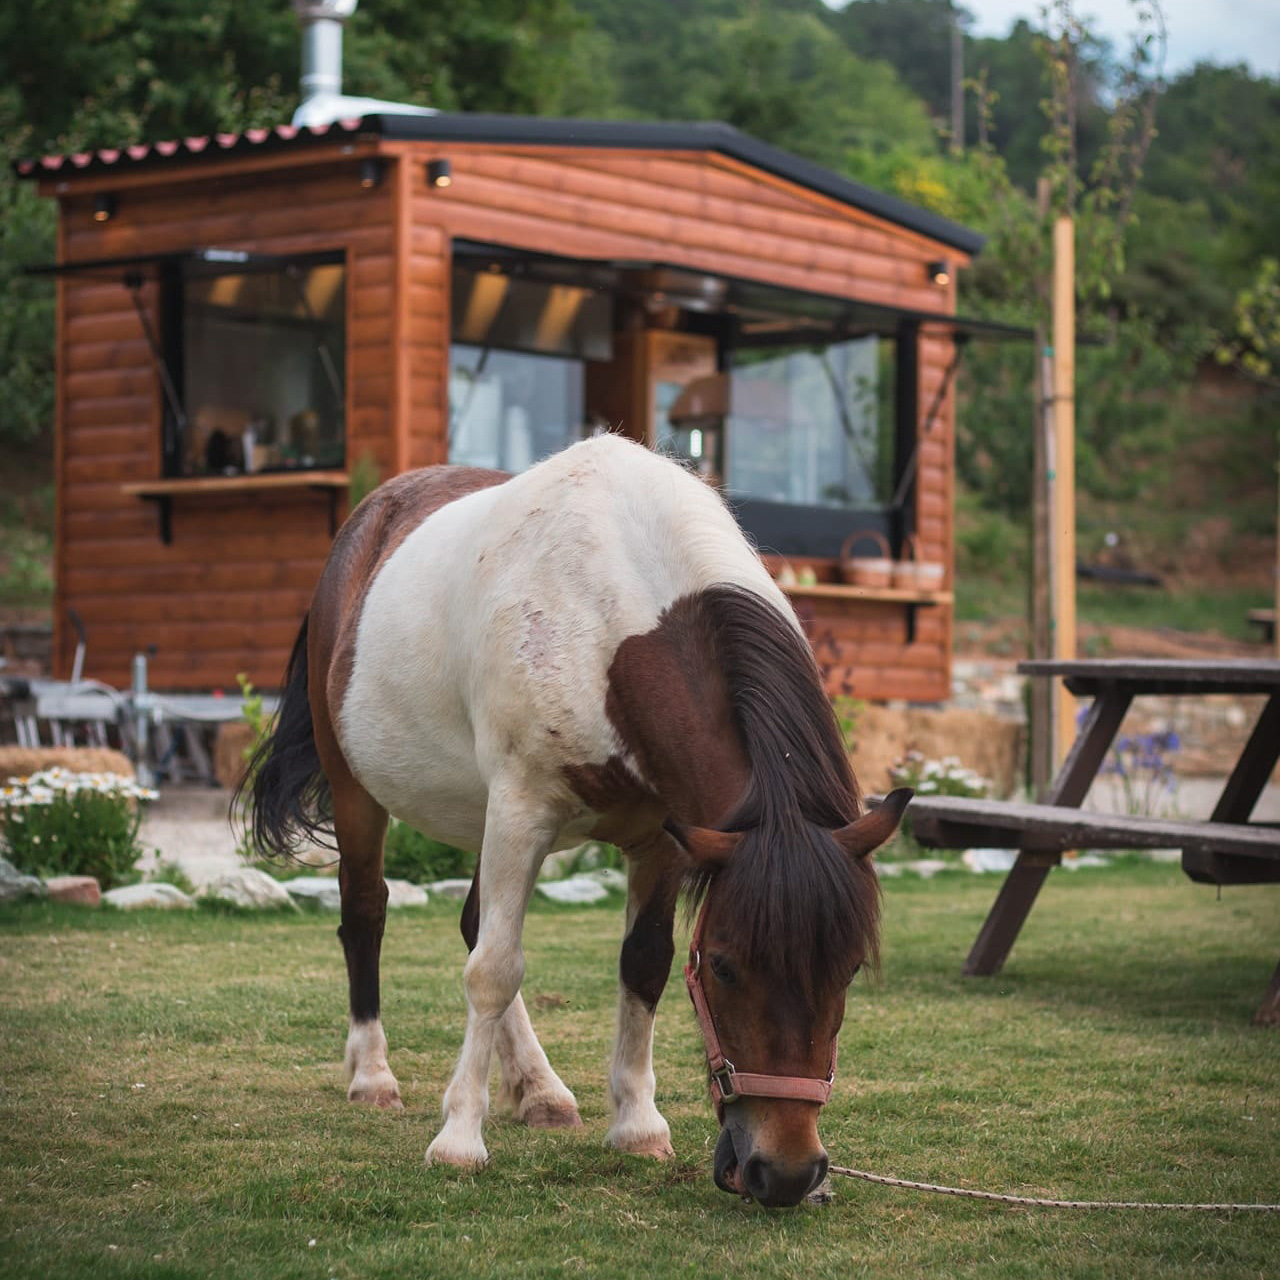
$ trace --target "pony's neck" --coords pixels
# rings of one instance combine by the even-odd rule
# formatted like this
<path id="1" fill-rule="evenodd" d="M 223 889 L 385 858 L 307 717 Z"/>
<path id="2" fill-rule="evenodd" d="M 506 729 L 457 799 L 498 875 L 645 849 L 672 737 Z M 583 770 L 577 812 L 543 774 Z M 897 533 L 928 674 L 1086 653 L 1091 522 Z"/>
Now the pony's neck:
<path id="1" fill-rule="evenodd" d="M 751 784 L 751 763 L 737 726 L 702 597 L 690 596 L 677 601 L 663 614 L 654 630 L 628 638 L 620 645 L 609 671 L 607 714 L 646 779 L 672 815 L 689 824 L 715 828 L 739 807 Z"/>

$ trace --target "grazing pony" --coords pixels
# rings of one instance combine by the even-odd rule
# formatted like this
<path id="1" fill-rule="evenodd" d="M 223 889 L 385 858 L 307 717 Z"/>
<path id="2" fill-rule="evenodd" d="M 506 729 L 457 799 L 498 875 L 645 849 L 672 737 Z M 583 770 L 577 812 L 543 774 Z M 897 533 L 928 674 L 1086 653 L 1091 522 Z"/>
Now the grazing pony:
<path id="1" fill-rule="evenodd" d="M 810 650 L 791 609 L 717 495 L 696 477 L 642 447 L 608 435 L 578 444 L 513 478 L 491 470 L 439 466 L 401 475 L 372 492 L 341 528 L 292 653 L 275 733 L 260 749 L 252 784 L 253 831 L 260 849 L 280 854 L 332 827 L 340 853 L 341 930 L 349 977 L 348 1098 L 383 1106 L 402 1105 L 380 1020 L 378 966 L 386 903 L 382 847 L 390 813 L 439 840 L 479 851 L 478 869 L 462 914 L 468 1013 L 464 1045 L 443 1101 L 444 1122 L 425 1158 L 474 1169 L 489 1159 L 482 1135 L 492 1054 L 499 1055 L 503 1095 L 523 1123 L 556 1128 L 581 1124 L 573 1095 L 549 1065 L 521 998 L 523 916 L 545 856 L 591 837 L 619 844 L 628 859 L 628 895 L 608 1141 L 622 1152 L 670 1156 L 669 1126 L 655 1107 L 652 1041 L 655 1010 L 673 962 L 673 916 L 683 883 L 701 909 L 687 977 L 706 1039 L 721 1133 L 714 1160 L 717 1184 L 771 1205 L 797 1204 L 827 1172 L 816 1117 L 828 1094 L 848 982 L 876 947 L 879 890 L 867 854 L 894 831 L 909 792 L 866 814 Z"/>

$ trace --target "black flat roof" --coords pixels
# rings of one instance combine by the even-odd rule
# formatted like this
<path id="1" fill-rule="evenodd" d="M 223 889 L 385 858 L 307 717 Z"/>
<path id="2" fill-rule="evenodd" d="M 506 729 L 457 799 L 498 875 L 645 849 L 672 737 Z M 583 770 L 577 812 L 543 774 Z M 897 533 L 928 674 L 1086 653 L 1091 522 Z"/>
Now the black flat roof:
<path id="1" fill-rule="evenodd" d="M 312 127 L 279 126 L 214 135 L 15 161 L 13 168 L 19 177 L 54 178 L 121 167 L 148 167 L 251 151 L 267 151 L 333 143 L 343 137 L 372 136 L 399 141 L 435 141 L 652 150 L 716 152 L 964 252 L 976 255 L 985 243 L 984 235 L 887 193 L 873 189 L 718 122 L 610 121 L 493 114 L 440 112 L 432 115 L 378 114 Z"/>

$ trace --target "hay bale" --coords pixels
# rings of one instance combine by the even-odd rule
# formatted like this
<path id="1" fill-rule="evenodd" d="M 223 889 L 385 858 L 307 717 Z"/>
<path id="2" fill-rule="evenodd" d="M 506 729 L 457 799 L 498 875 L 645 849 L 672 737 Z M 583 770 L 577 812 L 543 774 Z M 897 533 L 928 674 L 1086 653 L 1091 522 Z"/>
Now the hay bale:
<path id="1" fill-rule="evenodd" d="M 28 776 L 45 769 L 61 766 L 75 772 L 110 773 L 131 778 L 135 775 L 133 764 L 122 752 L 109 748 L 85 747 L 48 747 L 30 748 L 8 745 L 0 747 L 0 779 Z"/>
<path id="2" fill-rule="evenodd" d="M 1022 725 L 975 709 L 961 708 L 936 709 L 919 707 L 893 708 L 871 704 L 860 708 L 854 728 L 854 747 L 851 756 L 855 773 L 864 792 L 883 792 L 893 786 L 888 774 L 889 766 L 912 749 L 931 759 L 937 760 L 955 755 L 963 765 L 992 781 L 992 795 L 1000 797 L 1011 795 L 1021 780 L 1024 735 Z"/>
<path id="3" fill-rule="evenodd" d="M 245 773 L 247 765 L 245 754 L 253 741 L 253 731 L 247 722 L 235 721 L 220 724 L 217 730 L 214 752 L 214 773 L 220 787 L 236 789 Z"/>

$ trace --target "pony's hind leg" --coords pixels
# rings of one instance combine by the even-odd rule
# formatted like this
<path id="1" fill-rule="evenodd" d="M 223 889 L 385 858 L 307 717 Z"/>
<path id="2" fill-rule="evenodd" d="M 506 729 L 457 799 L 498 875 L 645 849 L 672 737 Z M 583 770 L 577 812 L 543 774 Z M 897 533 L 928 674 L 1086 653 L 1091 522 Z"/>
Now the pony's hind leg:
<path id="1" fill-rule="evenodd" d="M 481 1133 L 489 1102 L 488 1075 L 503 1021 L 518 996 L 524 973 L 522 934 L 524 917 L 539 867 L 553 840 L 557 822 L 549 813 L 531 808 L 524 789 L 495 787 L 490 793 L 479 871 L 479 907 L 475 943 L 463 972 L 469 1015 L 462 1050 L 443 1101 L 444 1125 L 426 1151 L 427 1163 L 442 1162 L 476 1170 L 489 1159 Z"/>
<path id="2" fill-rule="evenodd" d="M 334 825 L 340 852 L 341 925 L 339 930 L 348 969 L 350 1021 L 345 1057 L 349 1100 L 396 1108 L 402 1107 L 398 1084 L 387 1063 L 387 1040 L 380 1021 L 379 965 L 388 893 L 383 877 L 383 846 L 388 820 L 387 812 L 348 774 L 333 786 Z"/>
<path id="3" fill-rule="evenodd" d="M 674 952 L 673 921 L 680 880 L 663 844 L 664 835 L 655 846 L 628 854 L 627 932 L 620 955 L 620 987 L 617 1030 L 610 1080 L 614 1118 L 606 1140 L 620 1151 L 663 1158 L 673 1155 L 668 1124 L 654 1104 L 656 1083 L 652 1059 L 653 1033 L 657 1004 L 667 981 Z"/>
<path id="4" fill-rule="evenodd" d="M 534 1127 L 553 1128 L 579 1127 L 581 1121 L 574 1096 L 551 1066 L 532 1026 L 521 993 L 517 994 L 499 1024 L 495 1045 L 501 1069 L 500 1104 L 506 1106 L 520 1122 Z M 479 925 L 479 874 L 478 869 L 462 913 L 461 930 L 469 950 L 474 949 Z"/>

